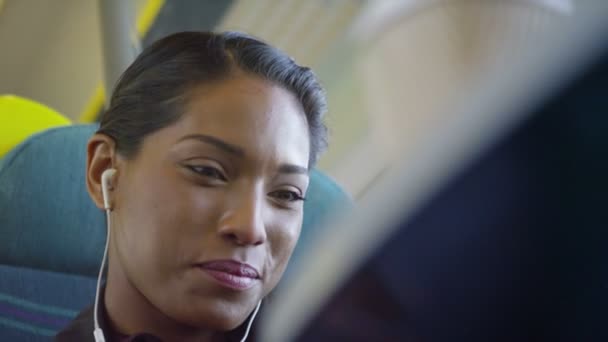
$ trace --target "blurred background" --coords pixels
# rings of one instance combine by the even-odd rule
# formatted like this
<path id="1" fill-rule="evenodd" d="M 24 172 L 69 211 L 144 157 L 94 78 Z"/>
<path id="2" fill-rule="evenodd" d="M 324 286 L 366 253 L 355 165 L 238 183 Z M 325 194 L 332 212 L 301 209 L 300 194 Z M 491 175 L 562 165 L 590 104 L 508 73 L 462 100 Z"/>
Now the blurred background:
<path id="1" fill-rule="evenodd" d="M 326 120 L 331 131 L 330 148 L 320 162 L 320 168 L 335 179 L 356 199 L 389 167 L 397 152 L 403 158 L 416 149 L 417 141 L 450 115 L 449 106 L 491 65 L 510 63 L 510 51 L 532 47 L 541 40 L 540 35 L 569 20 L 573 9 L 570 1 L 556 0 L 374 0 L 256 0 L 215 1 L 181 0 L 82 1 L 78 0 L 1 0 L 0 5 L 0 94 L 11 94 L 30 99 L 49 107 L 76 123 L 93 122 L 102 110 L 105 92 L 110 89 L 121 68 L 140 48 L 167 34 L 184 30 L 239 30 L 255 35 L 281 48 L 302 64 L 313 67 L 328 92 L 329 112 Z M 104 54 L 104 38 L 112 49 L 123 49 L 122 55 Z M 112 66 L 114 58 L 123 59 Z M 132 43 L 132 52 L 124 43 Z"/>
<path id="2" fill-rule="evenodd" d="M 95 122 L 116 79 L 143 47 L 168 34 L 186 30 L 246 31 L 278 47 L 317 73 L 327 92 L 330 145 L 317 166 L 349 194 L 358 209 L 335 223 L 312 209 L 310 235 L 298 243 L 302 252 L 291 260 L 292 270 L 271 305 L 264 305 L 266 341 L 364 340 L 458 341 L 606 341 L 608 258 L 606 157 L 608 66 L 608 1 L 601 0 L 67 0 L 0 0 L 0 156 L 30 135 L 52 126 Z M 33 164 L 19 164 L 0 190 L 11 209 L 4 210 L 6 217 L 31 203 L 35 210 L 14 216 L 3 238 L 6 263 L 87 276 L 96 275 L 102 238 L 101 216 L 87 221 L 53 199 L 48 207 L 38 193 L 55 193 L 32 181 L 42 177 L 34 172 L 23 182 L 32 197 L 20 196 L 22 188 L 13 185 L 27 171 L 40 165 L 37 155 Z M 69 191 L 65 197 L 91 206 L 84 191 L 78 197 Z M 56 188 L 69 190 L 76 176 L 69 174 Z M 22 273 L 14 273 L 19 281 L 6 280 L 7 287 L 21 289 Z M 50 234 L 69 225 L 70 230 L 55 242 Z M 328 213 L 339 211 L 316 198 L 313 202 Z M 38 215 L 24 234 L 22 225 L 33 213 Z M 86 266 L 69 264 L 86 254 Z M 91 294 L 82 290 L 82 301 L 87 303 Z M 376 327 L 381 335 L 364 335 Z M 30 256 L 48 242 L 36 258 Z"/>

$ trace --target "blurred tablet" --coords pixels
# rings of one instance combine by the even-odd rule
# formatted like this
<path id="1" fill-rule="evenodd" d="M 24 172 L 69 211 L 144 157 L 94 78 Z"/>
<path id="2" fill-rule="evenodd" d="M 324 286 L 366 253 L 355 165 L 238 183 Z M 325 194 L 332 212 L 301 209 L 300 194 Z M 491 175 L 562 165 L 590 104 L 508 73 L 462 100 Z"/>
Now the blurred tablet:
<path id="1" fill-rule="evenodd" d="M 266 309 L 260 339 L 267 341 L 608 341 L 608 180 L 608 95 L 608 64 L 606 7 L 590 2 L 577 8 L 578 18 L 561 32 L 556 32 L 536 51 L 521 53 L 512 65 L 493 71 L 459 110 L 455 120 L 432 136 L 416 158 L 389 171 L 361 201 L 360 208 L 320 239 L 316 251 Z"/>

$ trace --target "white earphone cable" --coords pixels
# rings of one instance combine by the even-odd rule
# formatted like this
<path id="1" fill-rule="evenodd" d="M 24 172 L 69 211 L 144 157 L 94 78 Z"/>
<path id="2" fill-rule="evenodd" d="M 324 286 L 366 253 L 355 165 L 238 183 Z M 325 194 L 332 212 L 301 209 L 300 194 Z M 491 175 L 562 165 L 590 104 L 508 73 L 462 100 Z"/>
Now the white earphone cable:
<path id="1" fill-rule="evenodd" d="M 95 301 L 94 306 L 94 336 L 96 342 L 105 342 L 105 338 L 102 330 L 99 325 L 98 315 L 99 299 L 100 295 L 101 281 L 106 262 L 110 237 L 110 229 L 111 225 L 110 220 L 111 220 L 110 209 L 106 209 L 107 227 L 106 243 L 105 244 L 103 257 L 98 276 L 96 291 Z"/>
<path id="2" fill-rule="evenodd" d="M 244 335 L 240 342 L 245 342 L 248 336 L 253 322 L 259 310 L 262 301 L 260 300 L 257 305 L 247 325 L 247 327 Z"/>

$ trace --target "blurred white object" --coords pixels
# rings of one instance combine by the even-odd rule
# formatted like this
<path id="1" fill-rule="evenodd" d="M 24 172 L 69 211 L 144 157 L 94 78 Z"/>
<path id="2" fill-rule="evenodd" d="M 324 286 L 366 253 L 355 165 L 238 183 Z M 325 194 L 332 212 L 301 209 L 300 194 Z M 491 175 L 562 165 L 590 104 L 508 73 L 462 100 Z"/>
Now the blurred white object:
<path id="1" fill-rule="evenodd" d="M 437 5 L 453 5 L 456 1 L 461 3 L 464 1 L 452 0 L 374 0 L 372 1 L 367 1 L 364 8 L 352 27 L 350 34 L 351 38 L 356 39 L 366 40 L 385 29 L 387 25 L 391 25 L 396 20 L 401 20 L 406 16 L 414 15 L 418 11 L 428 9 Z M 546 9 L 554 11 L 561 14 L 570 14 L 574 11 L 574 6 L 571 0 L 481 0 L 478 4 L 482 6 L 491 2 L 500 3 L 503 5 L 512 6 L 509 2 L 518 2 L 525 5 L 530 5 L 537 6 L 541 9 Z"/>
<path id="2" fill-rule="evenodd" d="M 262 328 L 261 341 L 291 341 L 314 315 L 328 297 L 368 254 L 390 236 L 397 219 L 408 217 L 444 181 L 512 127 L 525 119 L 529 109 L 562 84 L 584 63 L 591 58 L 608 31 L 608 1 L 590 1 L 580 4 L 569 20 L 553 22 L 541 33 L 537 31 L 532 40 L 523 40 L 517 48 L 501 52 L 509 58 L 497 59 L 508 63 L 485 63 L 475 75 L 459 85 L 462 96 L 447 106 L 434 108 L 440 118 L 433 127 L 426 126 L 410 153 L 400 154 L 395 145 L 395 162 L 360 199 L 358 209 L 349 217 L 328 229 L 326 235 L 318 239 L 314 254 L 303 260 L 302 266 L 273 298 L 274 306 L 269 306 Z M 415 94 L 394 92 L 393 96 L 416 98 Z M 434 33 L 424 30 L 417 32 L 425 38 Z M 395 64 L 383 63 L 392 67 L 390 76 L 395 75 Z M 460 4 L 471 5 L 471 1 L 461 1 Z M 399 114 L 400 108 L 394 106 L 395 113 Z M 435 25 L 440 25 L 442 21 L 434 21 Z M 388 96 L 387 100 L 396 100 Z"/>
<path id="3" fill-rule="evenodd" d="M 572 21 L 575 13 L 567 1 L 509 0 L 403 0 L 367 1 L 346 37 L 356 46 L 356 72 L 360 73 L 364 111 L 369 117 L 368 132 L 359 145 L 359 150 L 377 152 L 361 154 L 354 151 L 329 172 L 357 198 L 381 172 L 392 164 L 394 160 L 405 158 L 417 150 L 421 139 L 430 134 L 445 120 L 450 120 L 454 114 L 449 108 L 465 94 L 471 84 L 485 77 L 487 70 L 498 66 L 509 67 L 520 57 L 520 50 L 537 49 L 545 39 L 544 35 Z M 383 163 L 367 169 L 376 173 L 353 172 L 353 168 L 339 166 L 369 164 L 372 155 L 371 163 Z"/>
<path id="4" fill-rule="evenodd" d="M 541 4 L 542 5 L 560 12 L 563 13 L 571 14 L 572 13 L 574 9 L 574 4 L 573 6 L 572 0 L 526 0 L 528 1 L 537 2 Z"/>

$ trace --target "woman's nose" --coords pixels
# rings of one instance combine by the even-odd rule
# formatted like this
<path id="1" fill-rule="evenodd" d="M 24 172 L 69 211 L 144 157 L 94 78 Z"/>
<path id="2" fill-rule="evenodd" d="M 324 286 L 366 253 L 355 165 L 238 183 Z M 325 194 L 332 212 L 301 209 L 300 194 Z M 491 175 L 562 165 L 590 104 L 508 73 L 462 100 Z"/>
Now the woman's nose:
<path id="1" fill-rule="evenodd" d="M 236 202 L 229 206 L 230 208 L 222 217 L 220 221 L 219 233 L 225 238 L 236 244 L 243 246 L 248 245 L 252 245 L 256 246 L 262 244 L 266 241 L 266 230 L 263 218 L 263 208 L 264 202 L 262 196 L 255 196 L 242 196 Z"/>

